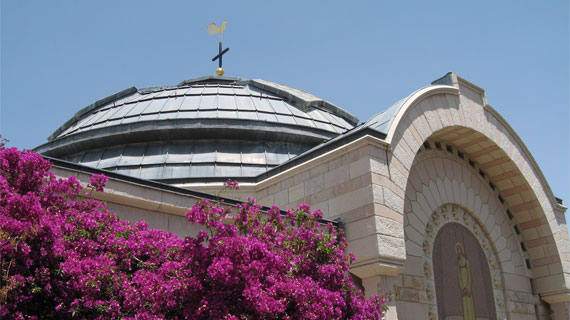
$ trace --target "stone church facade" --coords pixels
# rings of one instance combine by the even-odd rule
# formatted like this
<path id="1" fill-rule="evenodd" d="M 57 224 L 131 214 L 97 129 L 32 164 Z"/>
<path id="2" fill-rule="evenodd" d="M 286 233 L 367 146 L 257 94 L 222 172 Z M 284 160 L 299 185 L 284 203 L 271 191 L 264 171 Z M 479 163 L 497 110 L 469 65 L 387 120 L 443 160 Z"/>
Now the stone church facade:
<path id="1" fill-rule="evenodd" d="M 556 198 L 531 154 L 511 127 L 487 102 L 484 90 L 451 73 L 418 90 L 361 125 L 348 112 L 304 92 L 260 80 L 239 87 L 261 93 L 259 97 L 249 92 L 258 127 L 252 129 L 251 122 L 239 122 L 247 108 L 237 108 L 237 116 L 225 122 L 218 107 L 216 120 L 209 119 L 199 122 L 176 122 L 163 111 L 156 111 L 155 123 L 162 115 L 169 126 L 145 122 L 151 115 L 135 109 L 146 101 L 142 92 L 125 93 L 86 108 L 56 132 L 49 142 L 35 149 L 53 159 L 55 173 L 62 176 L 76 175 L 85 182 L 92 173 L 106 172 L 110 179 L 105 193 L 96 193 L 97 198 L 107 201 L 111 210 L 127 220 L 146 220 L 150 226 L 167 230 L 182 236 L 195 232 L 195 227 L 185 222 L 184 213 L 197 199 L 215 194 L 227 178 L 236 178 L 241 189 L 225 196 L 239 200 L 252 195 L 263 205 L 287 209 L 305 203 L 323 211 L 325 219 L 338 220 L 358 261 L 351 265 L 351 272 L 369 295 L 392 291 L 397 293 L 386 319 L 570 319 L 570 245 L 562 201 Z M 206 150 L 178 163 L 168 162 L 175 149 L 199 138 L 184 135 L 184 126 L 211 138 L 198 143 Z M 254 104 L 269 96 L 271 102 L 287 103 L 296 127 L 279 119 L 272 122 L 260 116 L 267 113 Z M 241 142 L 230 143 L 237 131 L 220 138 L 225 124 L 245 135 Z M 107 116 L 101 110 L 110 109 L 115 116 L 127 107 L 118 123 L 111 117 L 99 123 L 91 118 Z M 122 139 L 142 148 L 137 162 L 122 163 L 138 154 L 122 144 Z M 196 83 L 216 84 L 221 77 L 210 77 L 184 86 L 187 96 Z M 168 95 L 159 96 L 158 88 L 144 109 L 159 101 L 169 104 Z M 207 147 L 216 145 L 214 160 L 207 160 Z M 120 102 L 137 93 L 137 104 Z M 160 137 L 148 143 L 144 130 Z M 254 138 L 262 140 L 264 148 L 249 144 Z M 234 102 L 245 95 L 233 88 Z M 328 113 L 318 121 L 315 109 Z M 181 118 L 183 103 L 177 107 L 177 119 Z M 221 91 L 213 94 L 221 107 Z M 300 126 L 308 119 L 316 126 Z M 126 132 L 119 132 L 127 123 L 131 125 Z M 137 115 L 127 122 L 128 113 Z"/>

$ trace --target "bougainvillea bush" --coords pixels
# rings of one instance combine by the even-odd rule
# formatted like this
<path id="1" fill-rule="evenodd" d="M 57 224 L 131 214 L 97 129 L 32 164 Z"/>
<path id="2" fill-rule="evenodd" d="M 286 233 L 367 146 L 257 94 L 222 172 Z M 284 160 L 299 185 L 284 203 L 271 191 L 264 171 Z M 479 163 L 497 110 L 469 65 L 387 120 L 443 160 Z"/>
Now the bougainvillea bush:
<path id="1" fill-rule="evenodd" d="M 333 226 L 319 224 L 320 213 L 304 205 L 283 215 L 276 207 L 264 213 L 252 198 L 237 207 L 234 215 L 223 204 L 206 200 L 198 201 L 187 214 L 189 222 L 204 224 L 204 230 L 196 237 L 179 238 L 164 231 L 149 229 L 144 222 L 133 224 L 120 220 L 106 209 L 103 203 L 90 199 L 89 193 L 95 190 L 101 191 L 107 178 L 101 175 L 94 175 L 88 188 L 83 188 L 75 177 L 59 180 L 50 172 L 51 164 L 36 153 L 0 147 L 0 319 L 115 319 L 119 318 L 142 319 L 379 319 L 382 315 L 385 298 L 368 299 L 355 289 L 348 275 L 348 259 L 344 253 L 346 242 Z"/>

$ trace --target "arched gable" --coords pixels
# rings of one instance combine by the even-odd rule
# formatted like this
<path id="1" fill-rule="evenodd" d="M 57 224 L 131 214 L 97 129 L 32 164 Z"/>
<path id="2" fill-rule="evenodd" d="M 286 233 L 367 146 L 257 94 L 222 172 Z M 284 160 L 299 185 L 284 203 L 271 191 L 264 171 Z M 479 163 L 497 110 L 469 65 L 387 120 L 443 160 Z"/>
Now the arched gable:
<path id="1" fill-rule="evenodd" d="M 455 153 L 459 152 L 477 172 L 485 178 L 493 193 L 505 207 L 508 215 L 512 215 L 525 243 L 528 247 L 530 263 L 532 267 L 538 293 L 548 302 L 560 299 L 567 299 L 570 280 L 570 264 L 568 235 L 563 213 L 565 208 L 557 204 L 550 188 L 531 154 L 513 130 L 486 102 L 485 94 L 483 90 L 452 74 L 448 74 L 440 83 L 448 83 L 454 86 L 437 85 L 419 90 L 406 99 L 394 116 L 388 130 L 386 141 L 390 144 L 391 154 L 388 160 L 391 178 L 404 192 L 406 188 L 414 160 L 425 142 L 434 141 L 443 149 L 449 146 Z"/>

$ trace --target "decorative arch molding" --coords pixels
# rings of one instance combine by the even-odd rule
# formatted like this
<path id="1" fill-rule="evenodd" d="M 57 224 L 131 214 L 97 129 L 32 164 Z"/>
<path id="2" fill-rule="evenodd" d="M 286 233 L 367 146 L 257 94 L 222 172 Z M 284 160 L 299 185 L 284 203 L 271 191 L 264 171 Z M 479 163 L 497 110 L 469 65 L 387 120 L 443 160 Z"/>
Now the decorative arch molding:
<path id="1" fill-rule="evenodd" d="M 534 279 L 533 270 L 527 268 L 525 261 L 527 254 L 521 245 L 522 237 L 516 234 L 513 220 L 509 219 L 506 209 L 483 177 L 467 161 L 446 150 L 444 144 L 441 151 L 430 142 L 431 148 L 422 150 L 417 155 L 410 173 L 405 195 L 406 199 L 404 207 L 404 227 L 407 259 L 401 280 L 401 294 L 398 298 L 399 310 L 425 307 L 424 316 L 430 313 L 437 316 L 437 309 L 430 308 L 437 303 L 430 300 L 429 287 L 433 288 L 433 279 L 427 279 L 423 267 L 426 261 L 426 250 L 432 250 L 433 241 L 430 242 L 430 233 L 434 237 L 444 221 L 465 224 L 464 215 L 465 211 L 479 227 L 493 253 L 488 259 L 491 263 L 495 258 L 497 266 L 490 268 L 494 283 L 498 269 L 501 275 L 503 295 L 495 294 L 497 312 L 505 312 L 508 320 L 537 315 L 544 315 L 548 312 L 535 293 L 530 279 Z M 462 214 L 445 219 L 441 209 L 452 205 L 463 210 Z M 480 233 L 476 227 L 471 227 L 473 234 Z M 499 304 L 504 305 L 502 310 Z"/>
<path id="2" fill-rule="evenodd" d="M 403 104 L 392 121 L 386 140 L 390 145 L 390 152 L 388 156 L 389 174 L 395 184 L 405 192 L 415 159 L 425 141 L 436 140 L 463 150 L 466 156 L 473 160 L 478 168 L 482 168 L 491 180 L 498 182 L 493 186 L 500 190 L 504 201 L 508 204 L 510 212 L 520 223 L 520 231 L 529 248 L 530 263 L 536 267 L 537 291 L 545 297 L 553 296 L 552 300 L 570 298 L 570 276 L 570 255 L 567 249 L 570 245 L 564 215 L 565 207 L 558 204 L 534 159 L 512 128 L 487 104 L 484 91 L 451 73 L 437 83 L 452 84 L 452 86 L 434 86 L 422 89 L 410 96 Z M 400 199 L 405 206 L 406 199 Z"/>
<path id="3" fill-rule="evenodd" d="M 440 231 L 443 227 L 454 223 L 463 226 L 468 230 L 479 240 L 479 244 L 483 251 L 486 258 L 490 276 L 493 295 L 494 306 L 498 320 L 507 319 L 507 313 L 504 288 L 504 281 L 501 263 L 497 258 L 497 252 L 493 243 L 490 239 L 488 231 L 470 211 L 457 204 L 449 203 L 441 206 L 434 211 L 430 217 L 425 229 L 425 236 L 423 244 L 424 260 L 424 272 L 426 284 L 426 289 L 427 303 L 429 307 L 428 315 L 430 319 L 437 319 L 438 312 L 433 259 L 433 248 L 437 237 Z"/>

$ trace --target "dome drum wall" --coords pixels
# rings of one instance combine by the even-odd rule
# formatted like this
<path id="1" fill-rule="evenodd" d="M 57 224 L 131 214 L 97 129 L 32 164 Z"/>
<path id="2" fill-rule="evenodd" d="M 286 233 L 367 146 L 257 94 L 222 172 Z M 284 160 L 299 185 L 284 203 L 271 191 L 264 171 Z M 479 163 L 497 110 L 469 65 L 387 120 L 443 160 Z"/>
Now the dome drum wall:
<path id="1" fill-rule="evenodd" d="M 188 141 L 160 142 L 125 144 L 108 148 L 96 149 L 65 156 L 63 160 L 141 178 L 170 183 L 182 183 L 197 179 L 201 181 L 205 178 L 223 181 L 229 177 L 253 177 L 266 171 L 292 158 L 306 150 L 308 146 L 283 142 L 252 142 L 241 140 L 206 140 L 196 141 Z"/>

